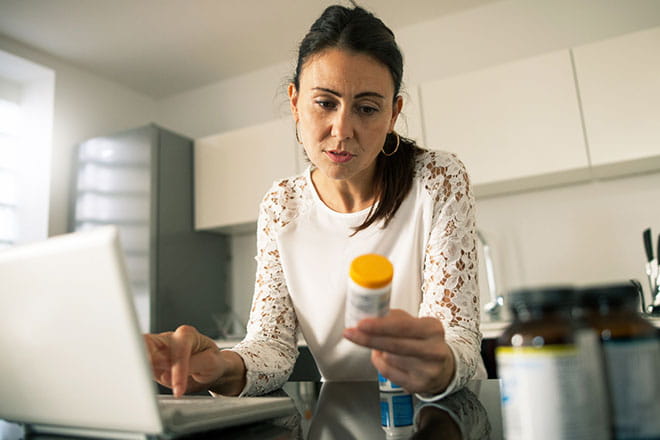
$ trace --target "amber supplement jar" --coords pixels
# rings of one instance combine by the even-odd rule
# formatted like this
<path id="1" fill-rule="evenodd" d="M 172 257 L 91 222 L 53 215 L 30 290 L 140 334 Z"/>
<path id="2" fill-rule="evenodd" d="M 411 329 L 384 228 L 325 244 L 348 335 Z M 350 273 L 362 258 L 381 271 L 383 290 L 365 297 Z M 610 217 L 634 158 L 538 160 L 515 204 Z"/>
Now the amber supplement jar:
<path id="1" fill-rule="evenodd" d="M 596 330 L 602 344 L 605 361 L 607 381 L 612 405 L 615 435 L 617 439 L 637 439 L 660 438 L 660 343 L 656 328 L 639 314 L 638 294 L 636 289 L 631 283 L 616 284 L 586 287 L 578 291 L 577 315 Z"/>
<path id="2" fill-rule="evenodd" d="M 606 439 L 610 437 L 601 360 L 598 351 L 598 340 L 593 330 L 578 326 L 571 316 L 576 297 L 573 287 L 547 287 L 512 291 L 508 298 L 514 321 L 499 338 L 496 353 L 497 368 L 501 381 L 502 407 L 505 435 L 508 440 L 593 439 Z"/>

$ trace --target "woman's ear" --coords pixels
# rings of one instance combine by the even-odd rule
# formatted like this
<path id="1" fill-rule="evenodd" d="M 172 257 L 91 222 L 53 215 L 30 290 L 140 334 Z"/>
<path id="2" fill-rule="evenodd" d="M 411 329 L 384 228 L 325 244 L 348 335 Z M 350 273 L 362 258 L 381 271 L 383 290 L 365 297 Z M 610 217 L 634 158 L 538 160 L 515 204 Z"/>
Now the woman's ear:
<path id="1" fill-rule="evenodd" d="M 402 109 L 403 105 L 403 99 L 401 95 L 398 95 L 393 104 L 392 115 L 390 126 L 390 131 L 394 130 L 395 125 L 398 117 Z"/>
<path id="2" fill-rule="evenodd" d="M 294 83 L 290 83 L 288 87 L 288 95 L 290 103 L 290 108 L 295 122 L 299 121 L 298 109 L 297 107 L 298 95 L 297 90 Z"/>

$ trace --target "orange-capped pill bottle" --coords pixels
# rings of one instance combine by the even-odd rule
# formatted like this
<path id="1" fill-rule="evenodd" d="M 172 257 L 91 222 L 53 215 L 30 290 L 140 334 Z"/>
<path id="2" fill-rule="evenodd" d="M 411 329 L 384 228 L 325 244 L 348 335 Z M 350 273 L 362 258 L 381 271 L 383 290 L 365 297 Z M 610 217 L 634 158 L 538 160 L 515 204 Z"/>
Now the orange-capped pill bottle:
<path id="1" fill-rule="evenodd" d="M 345 317 L 345 328 L 355 327 L 359 321 L 365 318 L 385 316 L 389 310 L 391 284 L 393 277 L 393 265 L 386 257 L 376 254 L 364 254 L 354 259 L 350 265 Z"/>

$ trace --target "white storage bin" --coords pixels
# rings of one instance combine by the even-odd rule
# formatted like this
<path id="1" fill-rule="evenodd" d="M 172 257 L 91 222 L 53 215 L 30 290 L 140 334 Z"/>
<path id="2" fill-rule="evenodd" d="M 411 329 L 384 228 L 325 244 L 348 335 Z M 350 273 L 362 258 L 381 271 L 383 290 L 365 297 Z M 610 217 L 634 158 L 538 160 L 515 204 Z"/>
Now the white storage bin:
<path id="1" fill-rule="evenodd" d="M 139 166 L 122 168 L 105 166 L 94 163 L 88 163 L 80 167 L 78 182 L 78 191 L 93 191 L 148 194 L 150 187 L 150 173 L 148 168 Z"/>
<path id="2" fill-rule="evenodd" d="M 88 193 L 79 195 L 77 202 L 77 218 L 81 221 L 96 221 L 112 223 L 113 222 L 148 222 L 149 218 L 150 206 L 149 200 L 147 196 L 116 196 Z"/>
<path id="3" fill-rule="evenodd" d="M 79 159 L 82 161 L 89 161 L 100 162 L 110 164 L 136 164 L 149 165 L 150 161 L 150 146 L 142 142 L 131 142 L 124 139 L 96 138 L 83 143 L 80 148 Z"/>

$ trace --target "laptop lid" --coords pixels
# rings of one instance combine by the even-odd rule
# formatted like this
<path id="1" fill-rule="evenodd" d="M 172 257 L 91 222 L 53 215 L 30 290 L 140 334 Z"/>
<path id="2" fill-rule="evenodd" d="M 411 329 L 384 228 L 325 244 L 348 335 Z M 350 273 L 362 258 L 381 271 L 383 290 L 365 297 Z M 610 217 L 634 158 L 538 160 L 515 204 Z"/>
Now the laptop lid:
<path id="1" fill-rule="evenodd" d="M 136 316 L 120 249 L 117 228 L 109 226 L 97 229 L 54 237 L 45 241 L 12 248 L 0 252 L 0 374 L 0 418 L 29 424 L 76 427 L 103 430 L 155 433 L 163 432 L 155 395 L 156 391 Z"/>

